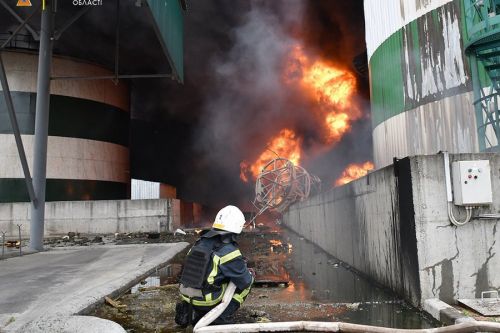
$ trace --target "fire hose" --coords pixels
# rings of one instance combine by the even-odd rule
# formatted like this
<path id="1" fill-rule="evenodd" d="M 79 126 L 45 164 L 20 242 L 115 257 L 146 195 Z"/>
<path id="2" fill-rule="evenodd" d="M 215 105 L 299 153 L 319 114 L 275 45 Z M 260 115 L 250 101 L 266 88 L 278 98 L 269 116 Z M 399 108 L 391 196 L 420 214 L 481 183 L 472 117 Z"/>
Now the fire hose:
<path id="1" fill-rule="evenodd" d="M 199 332 L 203 328 L 211 324 L 215 320 L 222 314 L 229 304 L 236 290 L 236 286 L 233 282 L 229 282 L 228 286 L 225 291 L 223 298 L 220 304 L 215 307 L 200 319 L 193 329 L 194 333 Z M 222 327 L 220 326 L 212 326 L 215 327 Z M 229 326 L 234 326 L 232 325 L 226 325 Z"/>
<path id="2" fill-rule="evenodd" d="M 230 282 L 225 292 L 221 303 L 214 308 L 198 321 L 193 330 L 194 333 L 254 332 L 284 332 L 299 331 L 322 332 L 347 332 L 356 333 L 360 332 L 377 333 L 457 333 L 480 332 L 500 332 L 500 323 L 477 321 L 472 321 L 443 327 L 426 329 L 402 329 L 381 327 L 338 322 L 326 322 L 304 321 L 264 323 L 234 324 L 226 325 L 208 326 L 222 314 L 229 304 L 233 296 L 236 289 L 234 283 Z"/>

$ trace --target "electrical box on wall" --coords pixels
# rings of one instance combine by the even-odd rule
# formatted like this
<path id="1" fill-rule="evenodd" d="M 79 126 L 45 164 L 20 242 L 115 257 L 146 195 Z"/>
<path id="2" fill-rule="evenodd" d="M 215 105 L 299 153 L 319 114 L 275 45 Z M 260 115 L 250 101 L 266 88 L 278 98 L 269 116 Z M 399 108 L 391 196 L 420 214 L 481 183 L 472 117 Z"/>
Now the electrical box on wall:
<path id="1" fill-rule="evenodd" d="M 486 205 L 492 203 L 492 195 L 491 174 L 489 160 L 476 160 L 474 161 L 458 161 L 452 163 L 453 188 L 455 205 L 465 206 Z"/>

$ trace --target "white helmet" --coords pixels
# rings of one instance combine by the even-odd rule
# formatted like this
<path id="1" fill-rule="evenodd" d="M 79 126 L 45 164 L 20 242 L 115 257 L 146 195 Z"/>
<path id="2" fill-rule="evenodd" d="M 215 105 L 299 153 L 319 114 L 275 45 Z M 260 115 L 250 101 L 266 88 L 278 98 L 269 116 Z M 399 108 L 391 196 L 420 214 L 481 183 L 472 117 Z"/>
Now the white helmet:
<path id="1" fill-rule="evenodd" d="M 229 205 L 220 210 L 217 214 L 214 222 L 212 227 L 218 229 L 227 231 L 236 234 L 240 234 L 242 230 L 245 223 L 245 219 L 244 215 L 239 208 Z"/>

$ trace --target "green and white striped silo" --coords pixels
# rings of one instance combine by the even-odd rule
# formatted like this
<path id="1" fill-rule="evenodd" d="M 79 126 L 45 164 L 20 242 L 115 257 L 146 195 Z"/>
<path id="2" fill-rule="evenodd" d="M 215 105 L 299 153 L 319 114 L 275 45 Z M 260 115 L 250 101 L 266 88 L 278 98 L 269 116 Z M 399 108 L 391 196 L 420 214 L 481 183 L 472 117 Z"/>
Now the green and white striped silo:
<path id="1" fill-rule="evenodd" d="M 482 54 L 497 56 L 492 49 L 477 48 L 478 42 L 484 42 L 485 38 L 494 42 L 499 38 L 490 32 L 496 29 L 497 0 L 365 0 L 366 39 L 369 64 L 375 165 L 380 168 L 392 163 L 393 158 L 419 154 L 431 154 L 446 150 L 450 152 L 473 152 L 497 150 L 498 107 L 494 78 L 496 68 Z"/>

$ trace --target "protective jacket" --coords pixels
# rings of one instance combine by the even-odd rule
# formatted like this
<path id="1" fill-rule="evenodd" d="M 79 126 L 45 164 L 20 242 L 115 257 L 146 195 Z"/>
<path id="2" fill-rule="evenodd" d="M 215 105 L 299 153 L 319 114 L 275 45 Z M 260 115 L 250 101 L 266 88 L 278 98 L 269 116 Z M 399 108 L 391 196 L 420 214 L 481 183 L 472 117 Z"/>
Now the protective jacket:
<path id="1" fill-rule="evenodd" d="M 181 283 L 181 298 L 185 301 L 197 307 L 211 307 L 216 305 L 221 302 L 225 290 L 230 280 L 236 285 L 237 289 L 232 299 L 240 304 L 244 301 L 250 290 L 253 283 L 253 278 L 249 271 L 236 242 L 229 235 L 220 235 L 209 232 L 200 238 L 190 251 L 189 255 L 195 246 L 202 246 L 211 250 L 210 261 L 207 271 L 203 272 L 200 264 L 199 274 L 204 274 L 204 281 L 200 294 L 196 295 L 186 292 Z M 189 260 L 188 259 L 183 270 L 193 269 L 194 267 L 187 267 Z"/>

